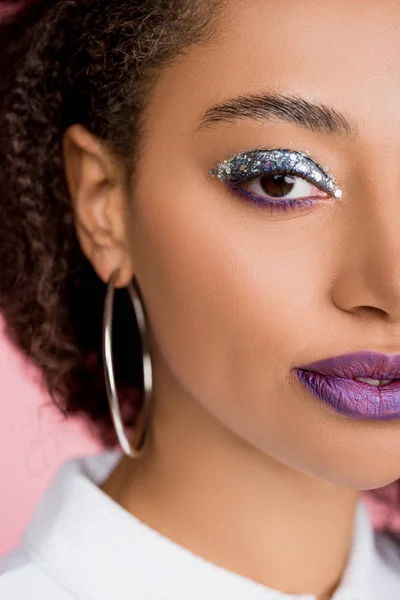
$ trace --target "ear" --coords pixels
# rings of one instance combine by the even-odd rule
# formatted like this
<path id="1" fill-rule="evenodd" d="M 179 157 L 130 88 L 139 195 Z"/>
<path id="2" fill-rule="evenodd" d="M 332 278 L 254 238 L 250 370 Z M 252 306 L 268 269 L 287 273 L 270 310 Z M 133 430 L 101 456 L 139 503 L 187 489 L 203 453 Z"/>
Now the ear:
<path id="1" fill-rule="evenodd" d="M 121 270 L 115 287 L 125 287 L 132 279 L 134 271 L 127 241 L 129 237 L 128 226 L 129 222 L 128 209 L 128 188 L 125 171 L 102 141 L 80 124 L 73 124 L 64 134 L 62 147 L 63 151 L 65 174 L 70 193 L 79 243 L 84 253 L 101 279 L 106 283 L 115 269 Z"/>

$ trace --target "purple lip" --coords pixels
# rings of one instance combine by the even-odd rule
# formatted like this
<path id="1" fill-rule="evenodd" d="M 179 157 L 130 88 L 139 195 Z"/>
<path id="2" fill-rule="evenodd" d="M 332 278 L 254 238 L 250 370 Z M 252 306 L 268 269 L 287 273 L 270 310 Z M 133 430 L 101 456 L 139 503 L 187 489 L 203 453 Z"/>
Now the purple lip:
<path id="1" fill-rule="evenodd" d="M 356 377 L 368 377 L 374 379 L 393 379 L 400 378 L 400 354 L 394 355 L 388 355 L 375 352 L 365 351 L 345 354 L 339 356 L 321 360 L 305 366 L 299 367 L 303 370 L 318 372 L 334 377 L 338 377 L 350 379 Z"/>
<path id="2" fill-rule="evenodd" d="M 353 418 L 383 420 L 400 418 L 400 355 L 388 355 L 368 351 L 356 352 L 317 361 L 311 364 L 303 366 L 297 369 L 297 375 L 300 382 L 316 397 L 329 405 L 339 413 Z M 395 380 L 388 384 L 377 387 L 367 383 L 353 380 L 357 377 L 368 378 L 380 380 Z"/>

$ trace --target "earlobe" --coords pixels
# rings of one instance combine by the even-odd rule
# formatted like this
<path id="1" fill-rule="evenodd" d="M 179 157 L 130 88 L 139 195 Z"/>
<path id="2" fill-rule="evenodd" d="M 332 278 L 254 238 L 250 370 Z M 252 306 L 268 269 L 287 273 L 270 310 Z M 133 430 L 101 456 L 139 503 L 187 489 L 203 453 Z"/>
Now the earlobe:
<path id="1" fill-rule="evenodd" d="M 121 271 L 116 287 L 126 286 L 133 277 L 131 263 L 128 251 L 126 223 L 127 192 L 122 168 L 100 140 L 80 125 L 72 125 L 65 133 L 63 140 L 63 150 L 65 175 L 69 190 L 78 238 L 83 252 L 90 261 L 99 276 L 104 282 L 108 281 L 113 271 L 118 267 Z"/>

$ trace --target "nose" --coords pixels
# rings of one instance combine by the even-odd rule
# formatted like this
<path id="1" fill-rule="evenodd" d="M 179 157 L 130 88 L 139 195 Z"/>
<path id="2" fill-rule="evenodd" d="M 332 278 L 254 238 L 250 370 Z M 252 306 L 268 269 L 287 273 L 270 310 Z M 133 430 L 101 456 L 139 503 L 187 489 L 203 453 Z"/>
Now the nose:
<path id="1" fill-rule="evenodd" d="M 399 322 L 400 328 L 400 197 L 398 191 L 392 189 L 388 194 L 386 190 L 369 188 L 353 203 L 347 198 L 348 206 L 344 209 L 342 217 L 345 221 L 338 247 L 338 256 L 339 264 L 336 277 L 332 289 L 332 300 L 337 307 L 352 314 L 362 317 L 379 319 L 386 322 Z"/>

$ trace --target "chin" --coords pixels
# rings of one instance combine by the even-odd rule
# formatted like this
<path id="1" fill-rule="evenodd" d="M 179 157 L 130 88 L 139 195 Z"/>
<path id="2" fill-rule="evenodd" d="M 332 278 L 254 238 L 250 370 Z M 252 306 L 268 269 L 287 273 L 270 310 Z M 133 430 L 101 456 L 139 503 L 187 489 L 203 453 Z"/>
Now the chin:
<path id="1" fill-rule="evenodd" d="M 388 472 L 384 469 L 374 470 L 365 465 L 365 470 L 361 469 L 356 472 L 335 474 L 330 477 L 326 477 L 330 482 L 343 487 L 360 491 L 365 491 L 377 489 L 388 485 L 398 480 L 400 476 L 400 464 L 395 471 Z"/>

